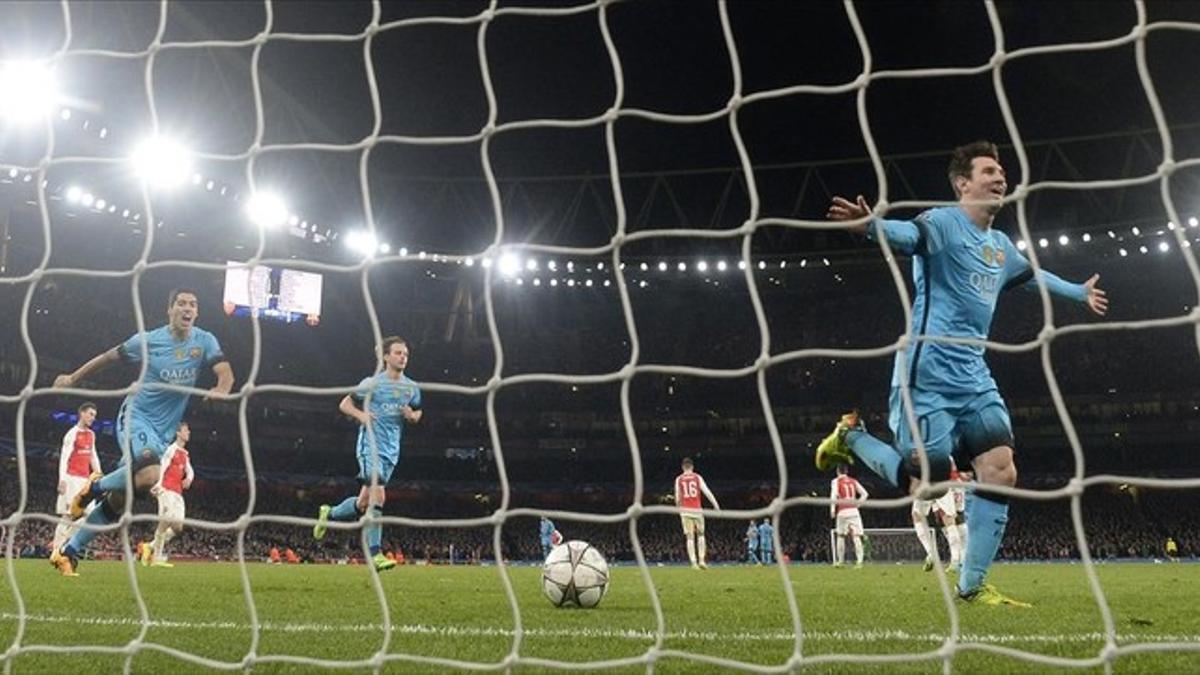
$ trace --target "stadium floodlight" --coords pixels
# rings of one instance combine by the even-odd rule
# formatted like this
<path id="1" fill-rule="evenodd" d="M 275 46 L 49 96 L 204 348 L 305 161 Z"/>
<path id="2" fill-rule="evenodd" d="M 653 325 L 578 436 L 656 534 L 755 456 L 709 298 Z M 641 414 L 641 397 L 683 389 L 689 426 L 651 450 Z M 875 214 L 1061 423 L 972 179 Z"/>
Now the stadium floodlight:
<path id="1" fill-rule="evenodd" d="M 95 205 L 96 209 L 101 210 L 105 209 L 107 205 L 107 201 L 101 198 L 96 200 Z"/>
<path id="2" fill-rule="evenodd" d="M 588 278 L 585 282 L 585 286 L 590 287 L 594 286 L 593 285 L 593 280 Z"/>
<path id="3" fill-rule="evenodd" d="M 84 192 L 80 198 L 80 202 L 86 207 L 91 207 L 95 201 L 95 197 L 90 193 Z"/>
<path id="4" fill-rule="evenodd" d="M 281 197 L 271 191 L 255 192 L 247 202 L 246 213 L 251 222 L 263 228 L 272 228 L 283 224 L 289 215 L 289 211 Z M 370 248 L 374 249 L 374 243 Z"/>
<path id="5" fill-rule="evenodd" d="M 660 261 L 657 266 L 657 267 L 660 272 L 664 272 L 666 271 L 668 266 L 666 262 Z"/>
<path id="6" fill-rule="evenodd" d="M 745 270 L 746 268 L 746 262 L 743 260 L 739 260 L 737 266 L 739 270 Z"/>
<path id="7" fill-rule="evenodd" d="M 1136 236 L 1140 236 L 1141 233 L 1139 228 L 1137 226 L 1133 226 L 1131 229 L 1131 233 Z"/>
<path id="8" fill-rule="evenodd" d="M 60 116 L 62 120 L 66 121 L 71 118 L 72 112 L 70 108 L 64 107 L 60 112 Z"/>
<path id="9" fill-rule="evenodd" d="M 1139 249 L 1140 253 L 1144 254 L 1148 253 L 1148 250 L 1146 246 L 1143 245 L 1139 247 Z"/>
<path id="10" fill-rule="evenodd" d="M 696 269 L 700 272 L 706 272 L 708 268 L 708 262 L 701 260 L 696 265 Z"/>
<path id="11" fill-rule="evenodd" d="M 766 266 L 766 262 L 764 261 L 759 261 L 758 265 L 758 269 L 761 270 L 765 270 Z"/>
<path id="12" fill-rule="evenodd" d="M 540 278 L 536 277 L 535 277 L 531 283 L 535 286 L 540 286 L 541 284 Z"/>
<path id="13" fill-rule="evenodd" d="M 640 270 L 644 272 L 648 270 L 648 264 L 644 262 L 643 262 L 639 265 Z"/>
<path id="14" fill-rule="evenodd" d="M 1049 243 L 1048 239 L 1044 238 L 1040 238 L 1038 242 L 1039 247 L 1042 248 L 1047 248 L 1049 244 Z"/>
<path id="15" fill-rule="evenodd" d="M 550 281 L 550 286 L 555 287 L 558 285 L 558 279 L 553 277 Z"/>
<path id="16" fill-rule="evenodd" d="M 538 268 L 538 262 L 536 258 L 530 258 L 526 260 L 525 267 L 528 271 L 536 271 Z"/>
<path id="17" fill-rule="evenodd" d="M 183 184 L 192 174 L 192 162 L 191 153 L 180 143 L 172 139 L 159 136 L 153 136 L 138 143 L 130 157 L 135 173 L 150 186 L 158 188 L 172 188 Z"/>
<path id="18" fill-rule="evenodd" d="M 66 197 L 69 203 L 78 203 L 83 195 L 82 189 L 77 186 L 69 186 L 66 192 Z"/>
<path id="19" fill-rule="evenodd" d="M 1118 251 L 1120 257 L 1126 257 L 1128 254 L 1127 250 L 1124 248 L 1120 248 Z"/>
<path id="20" fill-rule="evenodd" d="M 1159 243 L 1158 247 L 1161 252 L 1167 252 L 1170 250 L 1169 243 L 1165 241 Z"/>
<path id="21" fill-rule="evenodd" d="M 678 262 L 677 267 L 678 271 L 682 272 L 686 271 L 687 267 L 686 263 L 684 262 Z"/>
<path id="22" fill-rule="evenodd" d="M 557 272 L 557 263 L 554 259 L 550 259 L 547 264 L 549 271 L 553 272 Z"/>
<path id="23" fill-rule="evenodd" d="M 466 258 L 464 264 L 468 267 L 473 267 L 475 263 L 475 259 L 473 258 Z"/>
<path id="24" fill-rule="evenodd" d="M 610 280 L 609 279 L 605 279 L 603 283 L 604 288 L 605 287 L 609 287 L 611 284 Z"/>
<path id="25" fill-rule="evenodd" d="M 19 173 L 17 169 L 13 168 L 9 170 L 8 175 L 11 178 L 15 178 L 17 177 Z"/>
<path id="26" fill-rule="evenodd" d="M 52 112 L 58 93 L 54 75 L 50 67 L 43 63 L 32 61 L 13 61 L 0 66 L 0 117 L 10 122 L 21 124 L 32 123 Z"/>
<path id="27" fill-rule="evenodd" d="M 1022 239 L 1017 241 L 1016 246 L 1020 251 L 1025 251 L 1027 248 L 1027 243 Z"/>
<path id="28" fill-rule="evenodd" d="M 399 250 L 399 254 L 402 256 L 407 256 L 409 252 L 407 248 L 408 247 L 401 247 Z"/>
<path id="29" fill-rule="evenodd" d="M 719 260 L 716 266 L 718 271 L 722 272 L 726 271 L 727 267 L 727 263 L 723 260 Z"/>
<path id="30" fill-rule="evenodd" d="M 1068 235 L 1064 234 L 1059 236 L 1058 242 L 1061 246 L 1065 246 L 1069 244 L 1069 239 Z"/>
<path id="31" fill-rule="evenodd" d="M 1172 231 L 1176 228 L 1176 224 L 1172 221 L 1168 221 L 1167 225 L 1167 229 L 1171 231 Z"/>
<path id="32" fill-rule="evenodd" d="M 370 232 L 363 230 L 352 230 L 346 234 L 343 240 L 345 244 L 346 248 L 365 257 L 372 257 L 377 249 L 378 245 L 376 237 Z"/>
<path id="33" fill-rule="evenodd" d="M 1193 217 L 1189 217 L 1188 222 L 1188 226 L 1194 228 L 1200 226 L 1200 220 L 1196 219 L 1198 218 L 1194 216 Z"/>
<path id="34" fill-rule="evenodd" d="M 520 271 L 521 267 L 519 258 L 514 253 L 504 253 L 499 260 L 499 269 L 502 274 L 510 277 L 515 275 Z"/>
<path id="35" fill-rule="evenodd" d="M 1088 233 L 1084 233 L 1081 238 L 1083 242 L 1087 243 L 1091 241 L 1092 240 L 1092 236 Z"/>
<path id="36" fill-rule="evenodd" d="M 378 249 L 381 254 L 386 254 L 390 253 L 391 249 L 390 244 L 386 243 L 380 244 Z"/>

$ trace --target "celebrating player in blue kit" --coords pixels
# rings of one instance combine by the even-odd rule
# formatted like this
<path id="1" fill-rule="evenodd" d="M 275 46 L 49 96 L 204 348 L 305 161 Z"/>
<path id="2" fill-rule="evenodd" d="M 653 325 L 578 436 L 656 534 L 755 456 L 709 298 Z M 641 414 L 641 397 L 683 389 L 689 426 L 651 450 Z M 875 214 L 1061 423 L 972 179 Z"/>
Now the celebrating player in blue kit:
<path id="1" fill-rule="evenodd" d="M 908 347 L 897 353 L 891 391 L 889 423 L 895 438 L 893 447 L 867 434 L 856 413 L 844 415 L 834 430 L 818 447 L 815 463 L 822 471 L 857 457 L 882 478 L 903 489 L 913 487 L 920 474 L 916 445 L 902 407 L 900 384 L 906 379 L 934 482 L 948 480 L 952 451 L 972 461 L 979 484 L 1015 487 L 1017 474 L 1013 458 L 1013 435 L 1007 408 L 988 369 L 982 344 L 926 341 L 922 337 L 947 337 L 986 340 L 999 293 L 1014 288 L 1038 289 L 1032 268 L 1006 234 L 991 228 L 1008 188 L 995 144 L 982 141 L 956 148 L 947 172 L 960 204 L 926 210 L 912 220 L 873 219 L 850 229 L 875 239 L 882 234 L 893 251 L 912 256 L 914 297 Z M 968 499 L 966 514 L 971 530 L 957 592 L 964 601 L 989 605 L 1029 605 L 1004 596 L 984 580 L 1000 546 L 1007 522 L 1008 504 L 1005 496 L 981 490 Z M 1097 287 L 1098 274 L 1081 284 L 1070 283 L 1043 269 L 1038 276 L 1052 294 L 1086 305 L 1095 314 L 1104 316 L 1108 302 L 1104 291 Z M 872 210 L 860 194 L 854 202 L 835 196 L 827 217 L 841 221 L 865 219 Z"/>
<path id="2" fill-rule="evenodd" d="M 210 368 L 218 379 L 209 394 L 227 395 L 234 384 L 234 373 L 214 335 L 194 325 L 198 315 L 197 293 L 189 289 L 175 289 L 169 295 L 168 324 L 151 331 L 135 334 L 123 343 L 96 356 L 72 373 L 56 376 L 53 386 L 67 388 L 75 386 L 87 377 L 118 361 L 133 364 L 141 363 L 143 343 L 148 359 L 140 389 L 125 397 L 117 417 L 116 434 L 122 449 L 122 458 L 118 468 L 103 477 L 93 474 L 83 489 L 73 497 L 70 507 L 71 518 L 81 517 L 90 501 L 100 501 L 84 521 L 95 526 L 114 522 L 124 507 L 125 481 L 132 465 L 134 495 L 142 496 L 159 480 L 160 458 L 172 441 L 186 410 L 190 393 L 169 389 L 162 385 L 194 387 L 202 368 Z M 80 528 L 61 549 L 52 552 L 50 561 L 65 576 L 75 576 L 79 558 L 98 533 L 95 529 Z"/>
<path id="3" fill-rule="evenodd" d="M 360 470 L 357 478 L 361 486 L 359 494 L 349 496 L 335 506 L 323 505 L 319 508 L 318 522 L 313 531 L 314 539 L 324 539 L 327 521 L 351 521 L 359 519 L 370 507 L 372 518 L 365 527 L 369 552 L 376 570 L 383 571 L 395 566 L 396 562 L 387 558 L 381 549 L 382 526 L 376 519 L 381 516 L 386 496 L 386 487 L 400 458 L 401 440 L 406 423 L 419 423 L 422 417 L 422 397 L 418 385 L 404 374 L 409 358 L 408 343 L 400 337 L 392 336 L 383 339 L 382 351 L 385 367 L 383 371 L 362 381 L 352 395 L 345 396 L 339 404 L 339 410 L 359 422 L 361 426 L 356 443 L 356 452 Z"/>

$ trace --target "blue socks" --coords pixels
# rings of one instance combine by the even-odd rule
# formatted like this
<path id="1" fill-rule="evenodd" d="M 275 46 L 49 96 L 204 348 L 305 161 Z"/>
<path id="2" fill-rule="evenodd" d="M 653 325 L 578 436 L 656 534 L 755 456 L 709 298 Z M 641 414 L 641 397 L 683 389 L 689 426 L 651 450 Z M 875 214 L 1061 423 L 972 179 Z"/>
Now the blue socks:
<path id="1" fill-rule="evenodd" d="M 350 521 L 357 520 L 360 515 L 356 506 L 357 496 L 351 496 L 346 498 L 341 502 L 334 506 L 329 515 L 330 520 L 339 521 Z"/>
<path id="2" fill-rule="evenodd" d="M 365 527 L 368 547 L 371 555 L 379 554 L 381 550 L 382 524 L 375 520 L 371 520 Z M 370 508 L 372 518 L 377 518 L 382 516 L 382 507 L 378 505 L 372 505 Z"/>
<path id="3" fill-rule="evenodd" d="M 125 488 L 125 480 L 129 470 L 127 465 L 123 464 L 93 483 L 91 491 L 91 495 L 92 499 L 97 499 L 105 494 L 109 492 L 118 491 L 123 492 Z"/>
<path id="4" fill-rule="evenodd" d="M 901 455 L 890 445 L 883 442 L 863 431 L 851 430 L 846 433 L 845 440 L 855 455 L 861 460 L 875 473 L 896 487 L 902 487 L 899 482 L 899 473 L 901 465 Z M 907 489 L 908 485 L 906 480 L 902 488 Z"/>
<path id="5" fill-rule="evenodd" d="M 967 497 L 966 514 L 969 532 L 958 589 L 960 594 L 968 593 L 982 586 L 988 570 L 998 552 L 1007 524 L 1009 507 L 1006 497 L 1000 495 L 969 493 Z"/>
<path id="6" fill-rule="evenodd" d="M 80 527 L 63 548 L 63 554 L 70 556 L 81 557 L 92 540 L 98 535 L 100 531 Z M 105 505 L 101 504 L 87 515 L 85 522 L 94 525 L 103 525 L 112 522 L 106 511 Z"/>

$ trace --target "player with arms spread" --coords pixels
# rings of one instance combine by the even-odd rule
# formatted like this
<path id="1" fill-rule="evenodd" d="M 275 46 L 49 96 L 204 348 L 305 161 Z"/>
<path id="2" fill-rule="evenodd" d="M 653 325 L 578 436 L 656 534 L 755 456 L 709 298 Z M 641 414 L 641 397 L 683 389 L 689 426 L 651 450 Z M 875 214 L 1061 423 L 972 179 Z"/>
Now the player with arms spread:
<path id="1" fill-rule="evenodd" d="M 167 561 L 166 546 L 171 540 L 182 532 L 186 515 L 185 503 L 183 492 L 191 487 L 195 475 L 186 446 L 190 438 L 190 425 L 185 421 L 180 424 L 175 436 L 175 440 L 162 455 L 160 478 L 150 491 L 157 499 L 159 520 L 153 542 L 144 542 L 140 554 L 142 565 L 169 568 L 175 566 Z"/>
<path id="2" fill-rule="evenodd" d="M 681 463 L 682 473 L 676 478 L 674 487 L 676 504 L 686 512 L 680 514 L 686 542 L 687 552 L 693 569 L 707 569 L 706 556 L 706 542 L 703 516 L 700 512 L 702 508 L 701 494 L 709 499 L 715 509 L 720 510 L 717 500 L 700 475 L 694 471 L 694 464 L 690 458 L 684 458 Z M 695 511 L 691 514 L 685 511 Z"/>
<path id="3" fill-rule="evenodd" d="M 848 468 L 844 463 L 837 466 L 837 477 L 831 481 L 830 506 L 830 517 L 835 520 L 835 567 L 843 567 L 845 558 L 845 538 L 849 535 L 852 539 L 856 556 L 855 568 L 861 568 L 863 564 L 863 546 L 862 542 L 863 524 L 860 512 L 858 507 L 869 498 L 869 494 L 858 480 L 848 475 Z"/>
<path id="4" fill-rule="evenodd" d="M 970 459 L 979 485 L 1016 486 L 1017 472 L 1013 457 L 1013 435 L 1007 408 L 988 369 L 982 344 L 927 341 L 926 337 L 986 340 L 999 293 L 1014 288 L 1038 289 L 1032 268 L 1007 235 L 991 227 L 1009 186 L 994 143 L 982 141 L 955 148 L 947 173 L 959 201 L 957 205 L 926 210 L 910 221 L 876 218 L 850 228 L 873 239 L 883 235 L 893 251 L 912 256 L 912 273 L 915 290 L 909 346 L 897 352 L 890 399 L 890 423 L 894 436 L 894 447 L 867 434 L 855 413 L 846 414 L 817 449 L 817 468 L 826 469 L 857 456 L 882 478 L 903 489 L 913 487 L 920 472 L 916 445 L 901 402 L 901 383 L 907 383 L 934 482 L 948 479 L 951 451 Z M 972 527 L 957 588 L 962 600 L 991 605 L 1025 605 L 1001 594 L 984 580 L 1002 541 L 1009 512 L 1005 496 L 984 491 L 974 493 L 967 503 L 967 519 Z M 1070 283 L 1043 269 L 1039 277 L 1050 293 L 1086 305 L 1094 314 L 1105 315 L 1108 302 L 1104 291 L 1097 287 L 1098 274 L 1081 284 Z M 833 220 L 848 221 L 869 218 L 872 209 L 860 194 L 855 201 L 835 197 L 827 215 Z"/>
<path id="5" fill-rule="evenodd" d="M 409 358 L 409 348 L 405 339 L 390 335 L 382 341 L 384 371 L 364 379 L 353 394 L 345 396 L 339 404 L 339 411 L 355 419 L 361 425 L 356 442 L 356 453 L 360 469 L 357 477 L 361 487 L 358 494 L 349 496 L 335 506 L 323 505 L 319 508 L 318 521 L 313 530 L 314 539 L 320 540 L 324 538 L 329 520 L 345 522 L 359 519 L 370 508 L 373 517 L 366 525 L 368 550 L 377 571 L 394 568 L 396 562 L 387 558 L 381 549 L 382 527 L 375 518 L 382 516 L 386 495 L 386 487 L 400 458 L 402 436 L 406 425 L 419 423 L 423 416 L 421 392 L 416 382 L 404 374 Z"/>
<path id="6" fill-rule="evenodd" d="M 97 408 L 94 403 L 86 402 L 78 407 L 78 421 L 64 435 L 61 448 L 58 475 L 56 513 L 62 517 L 74 519 L 70 515 L 70 504 L 73 496 L 85 487 L 93 475 L 101 475 L 102 470 L 96 449 L 95 434 L 91 427 L 97 415 Z M 58 550 L 74 533 L 76 526 L 66 522 L 60 522 L 56 527 L 51 550 Z"/>
<path id="7" fill-rule="evenodd" d="M 234 373 L 215 336 L 194 325 L 198 315 L 198 295 L 191 289 L 174 289 L 169 294 L 167 325 L 131 337 L 123 343 L 96 356 L 72 373 L 56 376 L 54 387 L 73 387 L 89 376 L 119 361 L 135 365 L 141 362 L 143 344 L 148 358 L 141 388 L 124 399 L 117 417 L 116 434 L 123 453 L 118 468 L 98 480 L 90 481 L 73 499 L 70 507 L 71 517 L 80 517 L 91 500 L 100 501 L 88 516 L 86 522 L 93 525 L 103 525 L 116 520 L 124 506 L 126 476 L 132 463 L 134 495 L 144 495 L 159 479 L 161 457 L 172 440 L 186 410 L 191 394 L 166 388 L 162 385 L 194 387 L 202 369 L 210 368 L 218 381 L 209 391 L 210 395 L 228 395 L 234 383 Z M 65 576 L 75 576 L 78 559 L 97 534 L 96 530 L 84 528 L 75 533 L 61 549 L 52 552 L 50 561 Z"/>

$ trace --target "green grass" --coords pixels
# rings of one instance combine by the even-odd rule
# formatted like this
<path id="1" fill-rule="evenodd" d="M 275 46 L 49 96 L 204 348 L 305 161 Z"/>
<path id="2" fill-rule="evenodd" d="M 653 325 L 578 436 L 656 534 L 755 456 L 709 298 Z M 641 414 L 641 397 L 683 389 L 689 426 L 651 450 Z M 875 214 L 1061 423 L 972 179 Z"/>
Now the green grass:
<path id="1" fill-rule="evenodd" d="M 788 569 L 803 623 L 803 657 L 819 657 L 803 672 L 941 672 L 943 663 L 934 655 L 950 634 L 950 617 L 934 573 L 922 573 L 918 565 L 880 565 L 858 570 L 799 565 Z M 728 567 L 699 572 L 685 568 L 653 567 L 649 570 L 663 607 L 666 634 L 656 672 L 718 672 L 724 666 L 674 656 L 679 651 L 753 664 L 781 666 L 793 655 L 796 644 L 779 568 Z M 125 666 L 125 654 L 85 652 L 83 646 L 124 647 L 143 631 L 127 568 L 123 563 L 85 562 L 77 579 L 62 578 L 44 561 L 17 561 L 13 567 L 28 616 L 20 646 L 64 646 L 63 654 L 37 649 L 10 656 L 14 672 L 117 672 Z M 255 653 L 260 657 L 287 655 L 346 661 L 371 659 L 384 645 L 383 613 L 366 567 L 251 565 L 247 567 L 261 629 Z M 514 617 L 495 568 L 404 566 L 380 575 L 393 626 L 386 653 L 497 664 L 511 652 Z M 131 656 L 133 672 L 197 673 L 203 666 L 167 653 L 164 648 L 231 664 L 242 660 L 252 648 L 251 621 L 237 564 L 181 563 L 175 569 L 134 569 L 152 621 L 144 638 L 150 646 Z M 1096 658 L 1104 647 L 1102 618 L 1080 565 L 1000 565 L 990 579 L 1005 592 L 1037 604 L 1030 610 L 957 605 L 962 636 L 989 646 L 1073 659 Z M 525 633 L 518 651 L 522 657 L 576 661 L 641 657 L 653 646 L 656 623 L 651 601 L 637 567 L 614 567 L 609 595 L 596 610 L 556 609 L 541 597 L 537 567 L 510 568 Z M 1115 661 L 1116 672 L 1200 672 L 1200 564 L 1119 564 L 1097 568 L 1122 644 L 1182 639 L 1194 650 L 1122 656 Z M 963 649 L 954 656 L 953 669 L 962 672 L 1046 672 L 1049 666 L 977 649 Z M 17 633 L 17 603 L 7 580 L 0 591 L 0 647 L 12 645 Z M 927 659 L 872 665 L 818 661 L 835 654 L 897 655 L 922 654 Z M 390 661 L 384 672 L 451 672 L 428 661 Z M 270 660 L 255 666 L 255 673 L 308 672 L 316 668 Z M 643 673 L 645 666 L 626 666 L 612 672 Z M 519 672 L 544 672 L 537 663 L 515 669 Z"/>

